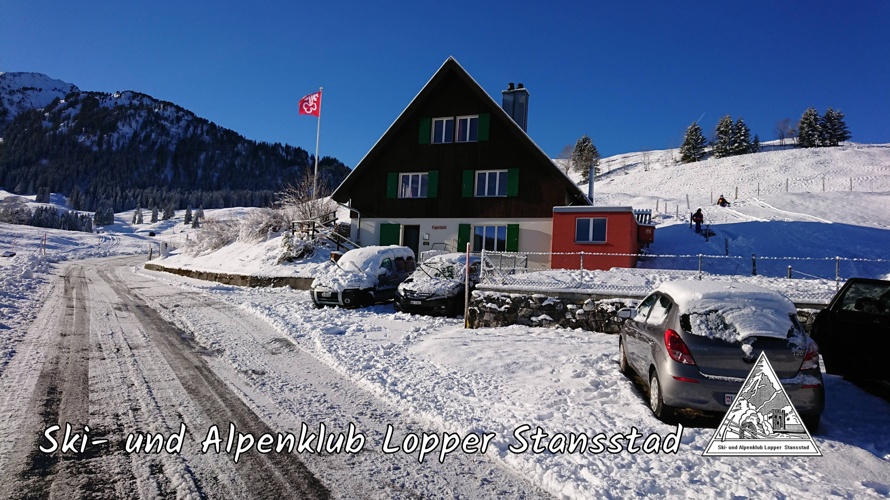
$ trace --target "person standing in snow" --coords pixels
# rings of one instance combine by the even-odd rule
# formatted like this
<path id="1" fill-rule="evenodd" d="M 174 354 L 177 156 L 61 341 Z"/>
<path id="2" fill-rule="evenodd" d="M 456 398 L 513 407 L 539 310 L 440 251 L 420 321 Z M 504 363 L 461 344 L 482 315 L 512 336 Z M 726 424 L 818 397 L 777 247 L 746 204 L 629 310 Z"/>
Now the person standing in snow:
<path id="1" fill-rule="evenodd" d="M 704 220 L 702 209 L 698 208 L 696 212 L 692 216 L 692 220 L 695 224 L 695 233 L 701 233 L 701 226 Z"/>

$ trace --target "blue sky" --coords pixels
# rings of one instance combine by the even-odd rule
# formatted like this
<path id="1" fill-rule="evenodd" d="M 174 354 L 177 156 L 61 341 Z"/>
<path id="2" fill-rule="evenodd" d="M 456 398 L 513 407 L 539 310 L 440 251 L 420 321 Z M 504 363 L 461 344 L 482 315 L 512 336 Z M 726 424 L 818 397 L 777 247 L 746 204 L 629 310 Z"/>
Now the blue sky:
<path id="1" fill-rule="evenodd" d="M 529 135 L 552 158 L 583 134 L 590 135 L 602 156 L 680 146 L 686 126 L 699 119 L 707 137 L 724 114 L 742 118 L 762 141 L 773 140 L 776 122 L 786 117 L 796 124 L 806 107 L 842 109 L 855 142 L 890 144 L 890 1 L 604 2 L 497 3 L 480 1 L 418 2 L 184 1 L 0 0 L 0 71 L 36 71 L 94 91 L 136 90 L 177 104 L 253 140 L 288 143 L 315 151 L 316 118 L 298 115 L 297 100 L 323 86 L 320 152 L 354 167 L 448 57 L 453 56 L 497 102 L 508 82 L 523 82 L 530 91 Z"/>

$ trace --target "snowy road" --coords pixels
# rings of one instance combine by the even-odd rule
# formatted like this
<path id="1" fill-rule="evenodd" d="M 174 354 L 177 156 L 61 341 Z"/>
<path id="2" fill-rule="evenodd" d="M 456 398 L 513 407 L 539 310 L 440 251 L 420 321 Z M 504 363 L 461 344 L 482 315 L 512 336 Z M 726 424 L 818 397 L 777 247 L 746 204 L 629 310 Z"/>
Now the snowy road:
<path id="1" fill-rule="evenodd" d="M 379 444 L 392 426 L 391 447 L 398 447 L 407 433 L 421 426 L 321 363 L 252 314 L 198 294 L 188 294 L 130 270 L 141 258 L 122 257 L 69 263 L 0 380 L 0 497 L 182 498 L 453 497 L 541 497 L 547 495 L 482 454 L 455 453 L 441 463 L 431 458 L 420 464 L 415 453 L 386 453 Z M 325 425 L 327 439 L 346 434 L 351 425 L 366 441 L 360 451 L 318 452 L 321 437 L 301 450 L 261 453 L 257 443 L 248 448 L 249 436 L 277 441 L 280 433 L 301 442 L 301 426 L 305 423 L 308 437 Z M 164 436 L 164 452 L 144 452 L 149 436 Z M 231 423 L 237 429 L 231 450 L 226 448 Z M 241 364 L 234 364 L 224 352 L 237 352 Z M 66 423 L 80 438 L 65 437 Z M 224 347 L 210 340 L 222 332 Z M 142 450 L 130 450 L 142 436 Z M 245 450 L 235 462 L 236 449 L 243 445 Z"/>

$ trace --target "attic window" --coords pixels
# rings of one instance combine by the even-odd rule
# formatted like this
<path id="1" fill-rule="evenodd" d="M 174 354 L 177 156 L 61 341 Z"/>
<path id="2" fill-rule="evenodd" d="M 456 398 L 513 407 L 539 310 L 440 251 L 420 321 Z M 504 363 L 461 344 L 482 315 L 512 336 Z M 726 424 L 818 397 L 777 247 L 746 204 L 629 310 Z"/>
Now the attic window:
<path id="1" fill-rule="evenodd" d="M 432 121 L 432 138 L 431 142 L 434 144 L 452 143 L 454 138 L 454 117 L 444 117 L 442 118 L 434 118 Z"/>
<path id="2" fill-rule="evenodd" d="M 478 137 L 479 119 L 479 115 L 473 115 L 471 116 L 462 116 L 457 118 L 457 129 L 456 142 L 476 142 Z"/>

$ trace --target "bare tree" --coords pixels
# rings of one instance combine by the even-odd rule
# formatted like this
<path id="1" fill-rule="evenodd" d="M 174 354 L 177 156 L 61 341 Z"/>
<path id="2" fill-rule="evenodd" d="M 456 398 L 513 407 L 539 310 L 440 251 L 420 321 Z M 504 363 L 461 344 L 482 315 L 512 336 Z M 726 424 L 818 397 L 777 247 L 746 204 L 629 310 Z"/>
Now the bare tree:
<path id="1" fill-rule="evenodd" d="M 789 118 L 785 118 L 776 123 L 775 129 L 775 137 L 779 140 L 781 145 L 785 145 L 785 139 L 794 139 L 796 135 L 796 132 Z"/>
<path id="2" fill-rule="evenodd" d="M 339 205 L 328 196 L 332 191 L 326 177 L 318 176 L 317 183 L 313 173 L 307 171 L 292 184 L 286 185 L 284 189 L 277 194 L 278 205 L 284 213 L 285 217 L 290 221 L 309 220 L 318 218 L 335 212 Z M 316 189 L 319 197 L 312 196 Z"/>
<path id="3" fill-rule="evenodd" d="M 649 171 L 651 166 L 651 159 L 652 153 L 650 150 L 646 150 L 641 153 L 641 155 L 642 163 L 644 167 L 644 171 Z"/>
<path id="4" fill-rule="evenodd" d="M 572 168 L 572 157 L 574 149 L 574 145 L 569 144 L 565 145 L 559 154 L 556 159 L 558 165 L 567 175 L 571 172 Z"/>

